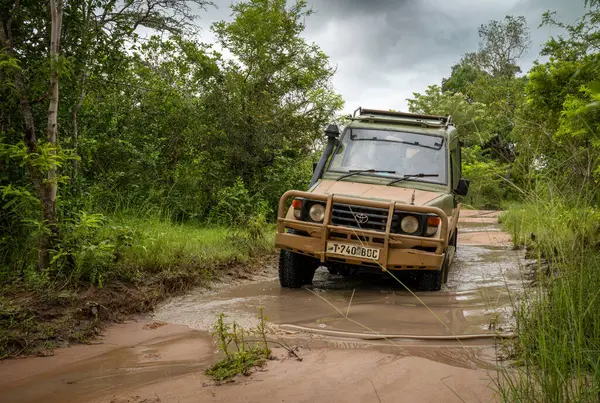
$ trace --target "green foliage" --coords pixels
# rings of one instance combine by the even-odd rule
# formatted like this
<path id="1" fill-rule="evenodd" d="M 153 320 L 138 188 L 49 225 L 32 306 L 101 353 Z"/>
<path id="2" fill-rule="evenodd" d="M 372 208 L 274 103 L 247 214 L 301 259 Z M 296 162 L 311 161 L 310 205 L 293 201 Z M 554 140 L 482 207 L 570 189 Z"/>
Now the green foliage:
<path id="1" fill-rule="evenodd" d="M 598 185 L 596 173 L 599 168 L 598 130 L 597 79 L 600 69 L 597 57 L 600 49 L 600 36 L 596 22 L 600 15 L 597 5 L 591 5 L 589 11 L 574 24 L 569 25 L 556 21 L 553 14 L 545 14 L 544 24 L 558 26 L 566 32 L 565 36 L 551 37 L 543 48 L 542 54 L 549 57 L 548 62 L 535 65 L 529 73 L 529 79 L 524 90 L 525 100 L 516 116 L 518 123 L 510 135 L 520 152 L 517 161 L 517 168 L 525 172 L 532 172 L 553 175 L 556 182 L 564 186 L 585 187 Z M 537 179 L 529 175 L 532 181 Z"/>
<path id="2" fill-rule="evenodd" d="M 523 167 L 521 160 L 514 162 L 521 153 L 519 142 L 527 137 L 515 136 L 515 122 L 522 123 L 516 118 L 525 100 L 523 94 L 527 79 L 516 76 L 521 71 L 517 63 L 530 45 L 529 31 L 524 17 L 507 16 L 503 21 L 492 21 L 479 27 L 478 33 L 480 37 L 479 50 L 468 53 L 452 67 L 450 77 L 442 79 L 442 86 L 430 85 L 424 94 L 414 93 L 414 98 L 408 100 L 410 111 L 431 114 L 452 115 L 463 149 L 463 176 L 471 181 L 470 191 L 465 203 L 475 208 L 499 208 L 504 199 L 519 197 L 520 192 L 515 190 L 515 186 L 523 186 L 531 177 L 528 170 Z"/>
<path id="3" fill-rule="evenodd" d="M 504 179 L 507 175 L 508 165 L 491 160 L 486 161 L 481 154 L 481 149 L 478 145 L 472 148 L 464 150 L 463 176 L 471 180 L 471 185 L 469 189 L 469 194 L 464 199 L 464 203 L 474 208 L 497 209 L 501 207 L 502 201 L 506 199 L 507 193 L 507 186 Z"/>
<path id="4" fill-rule="evenodd" d="M 441 88 L 442 92 L 452 94 L 461 93 L 465 95 L 468 101 L 472 102 L 474 100 L 477 89 L 475 87 L 475 83 L 483 79 L 487 78 L 487 74 L 480 69 L 475 64 L 471 57 L 464 57 L 459 63 L 452 66 L 450 77 L 442 79 L 442 84 Z"/>
<path id="5" fill-rule="evenodd" d="M 221 188 L 217 194 L 215 207 L 211 210 L 211 216 L 213 221 L 230 226 L 236 225 L 241 227 L 245 226 L 253 215 L 258 214 L 264 214 L 264 204 L 259 200 L 253 199 L 246 188 L 240 177 L 232 186 Z"/>
<path id="6" fill-rule="evenodd" d="M 541 51 L 549 60 L 544 63 L 536 63 L 529 73 L 523 92 L 524 99 L 515 112 L 515 124 L 509 136 L 518 153 L 512 168 L 520 173 L 523 202 L 511 205 L 509 211 L 502 216 L 503 225 L 511 234 L 515 247 L 526 246 L 530 257 L 536 260 L 534 288 L 526 290 L 516 310 L 517 331 L 519 336 L 511 347 L 512 356 L 519 365 L 514 373 L 506 372 L 498 385 L 504 401 L 597 401 L 600 387 L 599 345 L 600 331 L 598 290 L 600 286 L 600 224 L 598 168 L 600 161 L 598 155 L 598 86 L 600 38 L 597 22 L 600 17 L 599 2 L 589 0 L 587 13 L 571 26 L 558 21 L 553 13 L 545 13 L 542 25 L 558 26 L 563 34 L 549 39 Z"/>
<path id="7" fill-rule="evenodd" d="M 138 281 L 153 274 L 181 271 L 201 271 L 209 275 L 212 268 L 222 264 L 247 261 L 252 256 L 272 253 L 272 236 L 268 236 L 263 239 L 256 239 L 251 243 L 246 239 L 239 241 L 245 232 L 236 235 L 224 227 L 208 227 L 191 224 L 176 224 L 156 216 L 141 218 L 132 218 L 129 214 L 125 217 L 111 219 L 97 235 L 97 239 L 109 240 L 113 247 L 109 261 L 105 261 L 106 266 L 105 271 L 114 279 L 129 281 Z"/>
<path id="8" fill-rule="evenodd" d="M 251 329 L 246 330 L 234 322 L 231 324 L 225 323 L 226 315 L 220 313 L 215 324 L 212 334 L 217 340 L 218 348 L 225 354 L 225 358 L 215 364 L 206 370 L 206 374 L 219 382 L 229 379 L 237 375 L 248 375 L 252 368 L 263 365 L 266 360 L 270 358 L 271 354 L 266 335 L 266 319 L 261 308 L 258 319 L 259 321 L 256 327 Z"/>
<path id="9" fill-rule="evenodd" d="M 182 239 L 161 240 L 180 252 L 161 253 L 148 234 L 158 215 L 163 227 L 170 221 L 188 231 L 186 237 L 213 245 L 195 230 L 207 222 L 229 228 L 219 238 L 225 245 L 222 260 L 244 258 L 266 250 L 268 223 L 273 219 L 280 195 L 291 186 L 305 187 L 310 179 L 313 152 L 325 126 L 343 103 L 330 84 L 334 69 L 319 47 L 304 40 L 305 19 L 312 14 L 303 0 L 289 5 L 280 0 L 248 0 L 232 5 L 232 21 L 214 23 L 212 30 L 224 50 L 235 57 L 226 59 L 198 39 L 193 12 L 213 4 L 203 0 L 178 1 L 146 0 L 127 1 L 120 7 L 112 0 L 66 2 L 60 57 L 56 66 L 60 74 L 59 144 L 52 147 L 39 132 L 46 126 L 48 105 L 47 85 L 51 67 L 47 54 L 49 16 L 47 7 L 38 2 L 20 2 L 16 8 L 0 5 L 3 27 L 10 15 L 15 41 L 10 46 L 0 46 L 0 86 L 9 101 L 0 105 L 0 194 L 2 198 L 0 252 L 1 279 L 79 282 L 101 286 L 116 278 L 135 280 L 145 269 L 160 271 L 165 267 L 200 267 L 203 259 L 213 259 L 212 251 L 191 247 Z M 34 174 L 38 172 L 43 184 L 54 166 L 58 167 L 60 184 L 55 213 L 58 223 L 49 225 L 43 214 L 43 194 Z M 36 266 L 42 237 L 52 237 L 51 268 L 43 272 Z M 27 123 L 19 102 L 28 98 L 38 143 L 29 145 L 23 136 Z M 115 215 L 130 215 L 136 225 L 114 226 Z M 143 26 L 154 34 L 142 42 L 135 30 Z M 24 86 L 17 92 L 17 72 L 22 75 Z"/>
<path id="10" fill-rule="evenodd" d="M 408 100 L 410 112 L 440 115 L 451 115 L 455 123 L 458 136 L 465 146 L 481 145 L 490 140 L 494 132 L 493 122 L 490 116 L 488 108 L 485 104 L 477 102 L 469 102 L 462 93 L 454 93 L 442 92 L 441 86 L 435 85 L 429 86 L 424 94 L 417 93 L 413 93 L 414 98 Z"/>
<path id="11" fill-rule="evenodd" d="M 489 74 L 494 77 L 514 77 L 516 73 L 522 71 L 517 64 L 520 57 L 526 52 L 530 45 L 530 35 L 526 20 L 522 15 L 516 17 L 508 15 L 503 21 L 491 21 L 485 25 L 481 25 L 478 30 L 479 37 L 483 40 L 480 43 L 478 52 L 467 56 L 474 60 L 480 70 Z"/>

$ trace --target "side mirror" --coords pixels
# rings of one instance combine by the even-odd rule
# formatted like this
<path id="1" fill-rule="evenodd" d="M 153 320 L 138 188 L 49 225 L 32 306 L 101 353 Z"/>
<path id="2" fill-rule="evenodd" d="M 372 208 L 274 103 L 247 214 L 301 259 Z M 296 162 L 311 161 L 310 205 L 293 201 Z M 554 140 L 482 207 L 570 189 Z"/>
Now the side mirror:
<path id="1" fill-rule="evenodd" d="M 335 124 L 329 124 L 325 131 L 325 135 L 329 138 L 337 138 L 340 134 L 339 127 Z"/>
<path id="2" fill-rule="evenodd" d="M 312 165 L 313 171 L 312 169 L 313 173 L 313 175 L 317 167 L 318 163 L 319 162 L 313 162 Z"/>
<path id="3" fill-rule="evenodd" d="M 461 196 L 466 196 L 468 193 L 470 182 L 470 180 L 461 178 L 458 183 L 456 188 L 454 191 L 455 194 Z"/>

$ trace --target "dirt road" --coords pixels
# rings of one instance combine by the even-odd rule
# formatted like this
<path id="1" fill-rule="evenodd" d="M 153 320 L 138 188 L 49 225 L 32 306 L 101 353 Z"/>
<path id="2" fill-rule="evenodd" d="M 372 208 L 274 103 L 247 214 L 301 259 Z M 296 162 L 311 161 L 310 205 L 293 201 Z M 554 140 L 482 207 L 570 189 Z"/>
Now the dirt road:
<path id="1" fill-rule="evenodd" d="M 494 382 L 496 371 L 494 339 L 485 335 L 510 331 L 511 303 L 522 286 L 522 253 L 512 250 L 508 235 L 500 231 L 496 212 L 462 211 L 458 250 L 444 291 L 433 293 L 417 293 L 417 298 L 395 282 L 376 278 L 330 276 L 323 268 L 318 271 L 311 291 L 280 289 L 274 268 L 268 268 L 257 278 L 232 286 L 221 286 L 210 292 L 198 291 L 164 304 L 152 316 L 110 328 L 100 344 L 58 350 L 55 356 L 0 362 L 0 401 L 5 402 L 234 402 L 306 402 L 495 401 Z M 290 357 L 283 348 L 275 348 L 274 353 L 280 359 L 268 362 L 265 369 L 226 385 L 215 386 L 202 371 L 219 358 L 207 331 L 221 311 L 243 326 L 254 325 L 259 307 L 264 308 L 274 335 L 299 348 L 302 363 Z M 366 340 L 357 333 L 368 333 L 367 329 L 397 337 L 385 340 Z M 478 338 L 459 340 L 454 338 L 474 335 Z M 410 286 L 410 278 L 399 277 Z"/>

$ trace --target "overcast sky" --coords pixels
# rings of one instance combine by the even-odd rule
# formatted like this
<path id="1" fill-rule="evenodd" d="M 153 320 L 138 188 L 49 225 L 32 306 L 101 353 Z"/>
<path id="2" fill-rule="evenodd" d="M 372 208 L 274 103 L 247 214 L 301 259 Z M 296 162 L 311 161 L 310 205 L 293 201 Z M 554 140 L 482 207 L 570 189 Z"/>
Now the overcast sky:
<path id="1" fill-rule="evenodd" d="M 562 21 L 571 22 L 584 13 L 583 0 L 307 0 L 315 13 L 307 19 L 304 36 L 310 42 L 314 42 L 322 48 L 338 69 L 333 81 L 336 90 L 341 93 L 346 103 L 344 113 L 351 112 L 359 106 L 371 108 L 407 110 L 406 98 L 411 97 L 413 92 L 423 92 L 429 84 L 441 84 L 441 79 L 449 75 L 451 66 L 460 60 L 463 54 L 477 49 L 478 44 L 477 27 L 491 20 L 502 20 L 506 15 L 525 16 L 531 31 L 532 47 L 520 62 L 523 71 L 527 71 L 538 56 L 540 47 L 550 35 L 559 32 L 548 27 L 538 28 L 543 11 L 555 10 Z M 215 0 L 219 7 L 202 13 L 203 40 L 207 42 L 213 41 L 209 28 L 212 22 L 230 18 L 231 11 L 228 6 L 235 0 Z"/>

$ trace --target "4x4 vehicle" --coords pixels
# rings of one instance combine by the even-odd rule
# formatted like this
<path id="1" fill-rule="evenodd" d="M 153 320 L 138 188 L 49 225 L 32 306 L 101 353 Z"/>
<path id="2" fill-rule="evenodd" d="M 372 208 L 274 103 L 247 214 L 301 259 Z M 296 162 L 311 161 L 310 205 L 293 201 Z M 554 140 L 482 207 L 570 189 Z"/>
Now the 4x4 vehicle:
<path id="1" fill-rule="evenodd" d="M 326 266 L 330 272 L 347 275 L 359 270 L 384 272 L 402 270 L 416 273 L 420 290 L 431 291 L 439 290 L 447 280 L 448 270 L 456 249 L 457 235 L 457 223 L 461 206 L 457 197 L 468 194 L 469 181 L 462 178 L 460 143 L 450 116 L 435 116 L 365 109 L 360 108 L 353 114 L 340 137 L 339 127 L 331 124 L 325 132 L 328 141 L 321 159 L 315 166 L 310 188 L 306 191 L 291 190 L 284 193 L 279 202 L 276 247 L 280 249 L 279 278 L 282 287 L 297 288 L 310 283 L 318 266 Z"/>

